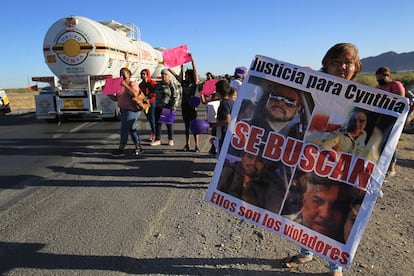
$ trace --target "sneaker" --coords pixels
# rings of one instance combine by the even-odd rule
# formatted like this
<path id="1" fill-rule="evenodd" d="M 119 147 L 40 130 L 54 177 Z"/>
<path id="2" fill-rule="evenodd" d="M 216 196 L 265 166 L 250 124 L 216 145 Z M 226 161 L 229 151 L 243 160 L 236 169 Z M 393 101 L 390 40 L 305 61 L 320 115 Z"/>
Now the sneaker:
<path id="1" fill-rule="evenodd" d="M 141 146 L 140 146 L 134 150 L 134 155 L 138 156 L 139 155 L 143 152 L 143 150 Z"/>
<path id="2" fill-rule="evenodd" d="M 195 148 L 195 152 L 199 153 L 200 151 L 199 147 L 197 145 Z"/>
<path id="3" fill-rule="evenodd" d="M 149 144 L 152 146 L 157 146 L 161 145 L 161 144 L 160 140 L 156 140 L 152 142 Z"/>
<path id="4" fill-rule="evenodd" d="M 117 149 L 113 151 L 112 154 L 113 155 L 117 155 L 115 156 L 122 155 L 123 154 L 123 150 L 119 149 Z"/>
<path id="5" fill-rule="evenodd" d="M 169 146 L 174 146 L 174 141 L 173 140 L 169 140 L 168 143 Z"/>
<path id="6" fill-rule="evenodd" d="M 155 135 L 153 134 L 152 133 L 150 137 L 146 139 L 147 142 L 151 142 L 155 141 Z"/>
<path id="7" fill-rule="evenodd" d="M 188 145 L 185 145 L 185 147 L 183 149 L 184 152 L 188 152 L 190 150 Z"/>

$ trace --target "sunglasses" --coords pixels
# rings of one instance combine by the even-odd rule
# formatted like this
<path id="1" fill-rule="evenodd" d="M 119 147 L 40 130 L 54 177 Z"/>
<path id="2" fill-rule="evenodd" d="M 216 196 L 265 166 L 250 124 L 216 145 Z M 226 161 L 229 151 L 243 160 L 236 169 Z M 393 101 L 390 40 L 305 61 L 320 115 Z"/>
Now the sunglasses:
<path id="1" fill-rule="evenodd" d="M 277 102 L 283 101 L 286 106 L 291 107 L 296 107 L 298 105 L 295 100 L 295 99 L 283 96 L 274 93 L 270 93 L 272 94 L 269 94 L 268 100 L 272 101 L 276 101 Z"/>

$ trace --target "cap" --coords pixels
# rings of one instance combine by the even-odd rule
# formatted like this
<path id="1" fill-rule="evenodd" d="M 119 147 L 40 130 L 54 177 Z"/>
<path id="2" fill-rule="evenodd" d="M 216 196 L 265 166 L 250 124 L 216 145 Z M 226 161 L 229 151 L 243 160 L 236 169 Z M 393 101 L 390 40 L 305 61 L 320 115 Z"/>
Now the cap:
<path id="1" fill-rule="evenodd" d="M 247 73 L 247 68 L 245 67 L 236 67 L 235 71 L 235 75 L 239 76 L 240 77 L 245 77 Z"/>
<path id="2" fill-rule="evenodd" d="M 169 73 L 168 70 L 169 69 L 162 69 L 161 72 L 161 74 L 165 74 L 165 75 Z"/>

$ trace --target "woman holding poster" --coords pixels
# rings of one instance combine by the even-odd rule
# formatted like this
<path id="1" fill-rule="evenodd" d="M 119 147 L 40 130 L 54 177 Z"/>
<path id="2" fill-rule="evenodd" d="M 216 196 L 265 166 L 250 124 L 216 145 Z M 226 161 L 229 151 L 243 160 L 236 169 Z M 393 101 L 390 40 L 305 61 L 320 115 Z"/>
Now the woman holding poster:
<path id="1" fill-rule="evenodd" d="M 322 59 L 322 66 L 321 71 L 344 79 L 351 80 L 355 78 L 357 74 L 361 72 L 362 66 L 356 46 L 350 43 L 338 43 L 330 48 Z M 313 252 L 303 247 L 298 255 L 287 257 L 284 261 L 285 267 L 292 268 L 305 263 L 312 261 L 313 257 Z M 342 267 L 333 263 L 329 263 L 329 275 L 340 276 L 342 275 Z"/>
<path id="2" fill-rule="evenodd" d="M 181 84 L 182 90 L 182 99 L 181 103 L 182 113 L 185 129 L 185 145 L 183 151 L 187 152 L 190 151 L 190 122 L 197 118 L 197 113 L 196 106 L 193 105 L 191 101 L 192 97 L 196 97 L 195 96 L 197 90 L 198 80 L 198 76 L 194 60 L 191 53 L 188 53 L 189 58 L 190 57 L 193 69 L 187 69 L 184 74 L 184 80 L 177 74 L 172 70 L 169 69 L 169 71 L 177 80 Z M 199 153 L 199 134 L 193 134 L 194 138 L 194 151 Z"/>
<path id="3" fill-rule="evenodd" d="M 112 100 L 117 101 L 118 107 L 120 108 L 121 114 L 120 139 L 120 143 L 118 148 L 111 153 L 114 155 L 122 155 L 128 140 L 128 135 L 130 135 L 135 147 L 134 155 L 139 155 L 142 151 L 140 143 L 140 138 L 137 132 L 136 125 L 137 120 L 140 116 L 140 112 L 135 104 L 131 98 L 139 93 L 139 88 L 136 82 L 130 79 L 131 75 L 131 71 L 127 68 L 122 68 L 120 71 L 120 75 L 122 78 L 120 91 L 113 95 L 108 95 Z"/>

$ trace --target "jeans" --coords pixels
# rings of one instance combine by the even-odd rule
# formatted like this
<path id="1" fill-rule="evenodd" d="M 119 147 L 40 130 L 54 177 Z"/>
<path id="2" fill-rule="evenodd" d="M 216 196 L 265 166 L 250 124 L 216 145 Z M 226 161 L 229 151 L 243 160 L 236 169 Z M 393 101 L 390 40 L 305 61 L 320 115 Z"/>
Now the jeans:
<path id="1" fill-rule="evenodd" d="M 138 119 L 140 115 L 140 111 L 134 111 L 123 109 L 121 109 L 121 116 L 120 137 L 120 146 L 125 147 L 128 141 L 128 135 L 130 135 L 134 145 L 138 145 L 140 144 L 140 140 L 136 127 L 137 119 Z"/>
<path id="2" fill-rule="evenodd" d="M 301 248 L 300 253 L 299 255 L 304 258 L 309 258 L 313 257 L 313 252 L 307 249 L 303 248 Z M 342 272 L 342 267 L 336 264 L 329 262 L 329 271 L 332 272 Z"/>
<path id="3" fill-rule="evenodd" d="M 185 134 L 187 138 L 190 134 L 190 127 L 191 121 L 197 118 L 197 113 L 196 109 L 185 105 L 182 105 L 182 115 L 184 123 L 185 129 Z"/>
<path id="4" fill-rule="evenodd" d="M 157 122 L 159 119 L 162 111 L 162 107 L 156 107 L 155 113 L 156 123 L 156 131 L 155 136 L 156 134 L 156 139 L 154 140 L 160 141 L 161 139 L 161 128 L 162 124 Z M 167 128 L 168 138 L 168 140 L 173 140 L 174 136 L 174 131 L 173 124 L 166 124 Z"/>
<path id="5" fill-rule="evenodd" d="M 155 102 L 151 103 L 147 114 L 146 112 L 145 114 L 150 125 L 151 130 L 151 134 L 154 134 L 155 136 L 156 130 L 156 115 L 155 117 L 156 103 Z"/>

